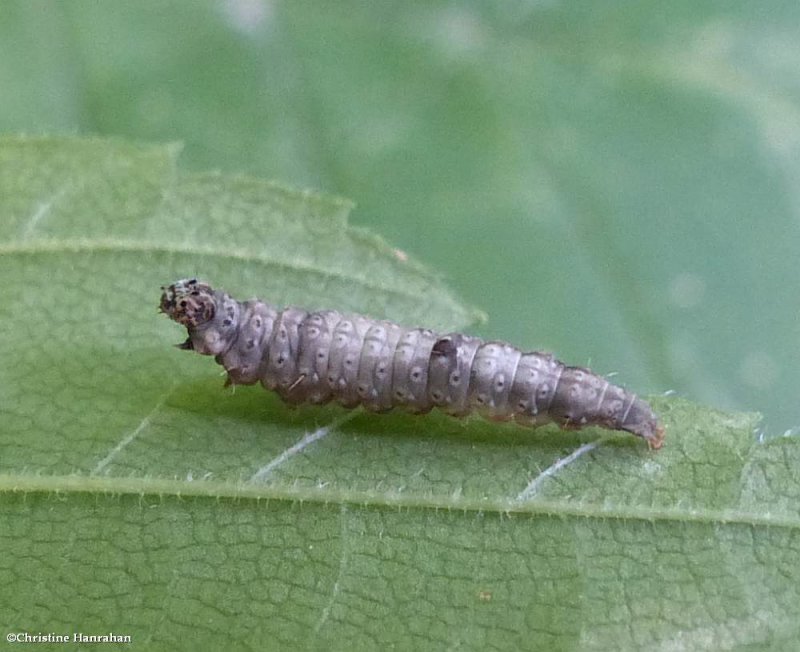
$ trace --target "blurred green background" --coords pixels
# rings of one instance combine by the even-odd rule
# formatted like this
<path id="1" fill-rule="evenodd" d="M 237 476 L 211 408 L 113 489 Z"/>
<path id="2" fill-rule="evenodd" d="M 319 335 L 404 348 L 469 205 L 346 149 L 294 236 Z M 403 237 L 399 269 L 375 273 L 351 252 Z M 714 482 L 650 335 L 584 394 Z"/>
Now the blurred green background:
<path id="1" fill-rule="evenodd" d="M 465 299 L 487 311 L 491 321 L 475 329 L 482 335 L 557 352 L 565 361 L 619 374 L 617 381 L 645 392 L 675 392 L 719 407 L 763 411 L 768 432 L 776 435 L 799 424 L 800 333 L 797 255 L 800 239 L 800 5 L 795 2 L 655 2 L 651 0 L 603 2 L 273 2 L 258 0 L 100 2 L 88 1 L 3 0 L 0 11 L 0 132 L 114 135 L 137 140 L 184 142 L 184 168 L 249 174 L 342 195 L 358 202 L 351 221 L 372 228 L 398 247 L 437 269 Z"/>

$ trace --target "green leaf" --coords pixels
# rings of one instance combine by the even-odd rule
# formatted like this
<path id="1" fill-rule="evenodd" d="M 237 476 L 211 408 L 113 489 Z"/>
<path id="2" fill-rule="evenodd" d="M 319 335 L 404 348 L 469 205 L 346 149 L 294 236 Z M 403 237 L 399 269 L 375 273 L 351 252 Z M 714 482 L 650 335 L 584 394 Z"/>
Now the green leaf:
<path id="1" fill-rule="evenodd" d="M 726 414 L 676 398 L 652 399 L 668 430 L 664 450 L 652 452 L 637 438 L 596 429 L 566 433 L 550 427 L 534 431 L 472 419 L 461 422 L 436 413 L 424 417 L 347 412 L 335 407 L 291 409 L 257 386 L 226 391 L 212 361 L 171 348 L 184 334 L 156 312 L 160 284 L 196 274 L 239 296 L 258 295 L 274 302 L 349 309 L 439 328 L 462 328 L 481 315 L 456 301 L 438 277 L 373 235 L 346 225 L 347 202 L 252 179 L 183 173 L 176 165 L 177 148 L 81 139 L 7 138 L 0 142 L 0 318 L 5 326 L 0 344 L 0 608 L 6 631 L 131 635 L 138 647 L 290 649 L 790 649 L 800 633 L 799 569 L 796 538 L 800 523 L 800 451 L 796 437 L 757 442 L 755 414 Z"/>

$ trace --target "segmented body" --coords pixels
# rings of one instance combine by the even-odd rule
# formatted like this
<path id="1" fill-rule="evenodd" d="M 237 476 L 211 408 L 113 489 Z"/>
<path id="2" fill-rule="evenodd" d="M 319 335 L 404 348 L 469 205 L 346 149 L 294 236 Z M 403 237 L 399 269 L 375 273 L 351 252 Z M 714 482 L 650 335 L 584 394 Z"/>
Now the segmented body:
<path id="1" fill-rule="evenodd" d="M 280 309 L 256 300 L 240 302 L 206 284 L 188 278 L 164 288 L 160 307 L 171 319 L 187 327 L 189 337 L 180 347 L 213 356 L 227 371 L 229 384 L 261 383 L 291 404 L 322 404 L 334 399 L 347 408 L 362 405 L 368 410 L 382 412 L 399 406 L 420 414 L 436 407 L 456 417 L 476 412 L 489 419 L 508 420 L 533 426 L 553 421 L 565 427 L 592 425 L 627 431 L 644 438 L 652 448 L 661 448 L 664 432 L 650 406 L 639 397 L 584 368 L 565 365 L 546 352 L 523 352 L 507 343 L 486 341 L 458 333 L 439 334 L 425 328 L 405 328 L 391 322 L 329 310 L 311 312 L 295 307 Z"/>

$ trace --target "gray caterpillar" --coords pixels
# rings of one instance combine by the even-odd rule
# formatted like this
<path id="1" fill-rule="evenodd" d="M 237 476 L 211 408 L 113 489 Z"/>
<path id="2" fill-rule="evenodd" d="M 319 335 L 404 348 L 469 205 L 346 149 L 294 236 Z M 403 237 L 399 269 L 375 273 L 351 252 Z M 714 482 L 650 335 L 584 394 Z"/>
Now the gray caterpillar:
<path id="1" fill-rule="evenodd" d="M 159 309 L 188 330 L 188 339 L 178 347 L 214 357 L 228 372 L 226 385 L 262 383 L 289 404 L 322 404 L 334 399 L 349 409 L 362 404 L 368 411 L 381 412 L 402 406 L 416 413 L 425 413 L 435 406 L 456 417 L 476 412 L 491 420 L 511 420 L 531 427 L 552 421 L 570 429 L 591 425 L 627 431 L 644 438 L 653 450 L 662 447 L 664 430 L 646 401 L 584 368 L 566 366 L 548 353 L 525 353 L 504 342 L 490 342 L 457 333 L 439 334 L 424 328 L 404 328 L 391 322 L 332 311 L 309 312 L 292 306 L 281 310 L 257 300 L 240 302 L 196 279 L 185 279 L 163 288 Z"/>

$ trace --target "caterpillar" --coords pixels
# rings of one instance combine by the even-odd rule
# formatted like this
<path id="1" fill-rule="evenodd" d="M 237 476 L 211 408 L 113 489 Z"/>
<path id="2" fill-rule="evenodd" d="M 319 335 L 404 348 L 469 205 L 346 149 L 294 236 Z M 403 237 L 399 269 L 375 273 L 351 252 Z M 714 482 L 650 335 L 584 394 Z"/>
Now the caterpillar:
<path id="1" fill-rule="evenodd" d="M 212 356 L 227 370 L 226 386 L 260 383 L 290 404 L 322 404 L 334 399 L 347 409 L 360 405 L 372 412 L 384 412 L 400 406 L 414 413 L 425 413 L 436 407 L 458 418 L 475 412 L 490 420 L 511 420 L 531 427 L 554 421 L 566 429 L 593 425 L 629 432 L 643 438 L 653 450 L 662 447 L 664 431 L 648 402 L 585 368 L 566 365 L 547 352 L 523 352 L 506 342 L 488 341 L 458 333 L 440 334 L 425 328 L 404 328 L 392 322 L 329 310 L 310 312 L 297 307 L 278 308 L 258 300 L 240 301 L 196 279 L 184 279 L 162 288 L 160 311 L 187 328 L 188 338 L 177 347 Z"/>

